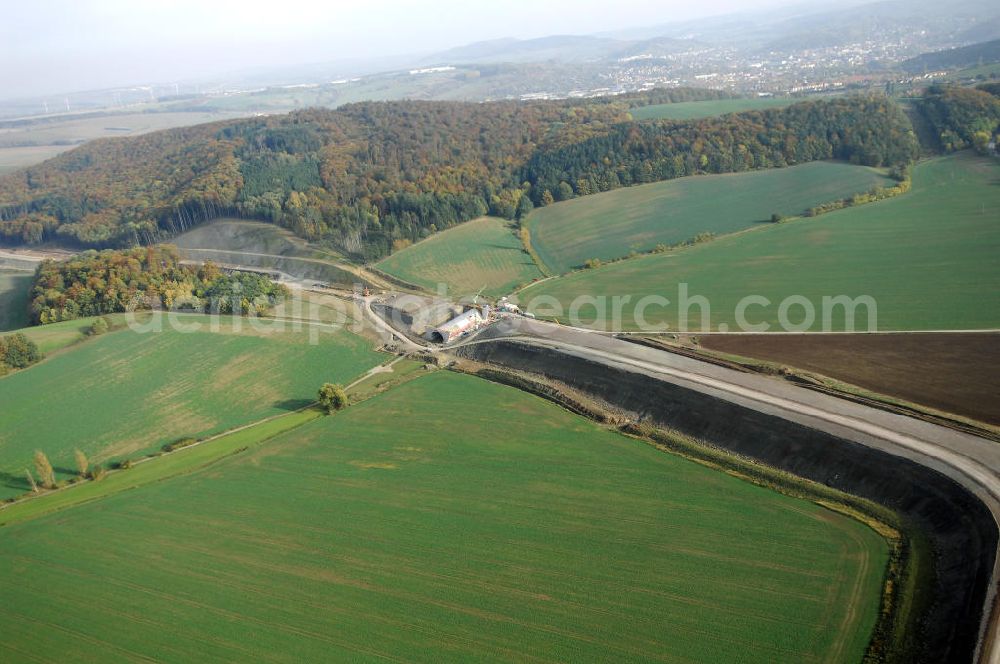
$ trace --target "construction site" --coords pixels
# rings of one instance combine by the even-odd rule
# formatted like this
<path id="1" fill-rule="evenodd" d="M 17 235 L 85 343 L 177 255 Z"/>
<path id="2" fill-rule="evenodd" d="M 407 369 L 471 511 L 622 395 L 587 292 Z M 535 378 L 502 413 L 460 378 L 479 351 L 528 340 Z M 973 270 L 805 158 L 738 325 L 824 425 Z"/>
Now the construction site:
<path id="1" fill-rule="evenodd" d="M 456 303 L 445 299 L 413 294 L 386 293 L 372 297 L 367 289 L 360 296 L 361 301 L 368 299 L 372 312 L 384 320 L 397 332 L 417 343 L 429 343 L 445 346 L 469 339 L 485 328 L 498 321 L 514 318 L 533 319 L 533 315 L 525 312 L 506 297 L 500 298 L 495 305 L 480 301 L 478 294 L 468 304 Z"/>

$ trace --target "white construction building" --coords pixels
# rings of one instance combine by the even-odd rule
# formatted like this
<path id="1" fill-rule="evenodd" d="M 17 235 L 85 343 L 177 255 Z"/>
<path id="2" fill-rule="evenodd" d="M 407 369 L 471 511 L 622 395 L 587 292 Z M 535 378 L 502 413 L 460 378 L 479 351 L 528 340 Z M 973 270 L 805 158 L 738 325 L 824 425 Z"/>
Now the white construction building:
<path id="1" fill-rule="evenodd" d="M 431 341 L 438 343 L 448 343 L 458 338 L 467 333 L 478 329 L 484 322 L 483 316 L 478 309 L 471 309 L 437 327 L 431 329 L 425 336 Z"/>

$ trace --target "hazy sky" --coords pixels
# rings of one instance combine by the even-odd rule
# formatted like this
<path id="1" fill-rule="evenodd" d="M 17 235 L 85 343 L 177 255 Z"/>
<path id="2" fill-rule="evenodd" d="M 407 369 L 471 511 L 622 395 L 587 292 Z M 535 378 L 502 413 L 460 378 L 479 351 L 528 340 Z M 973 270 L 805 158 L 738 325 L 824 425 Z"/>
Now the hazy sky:
<path id="1" fill-rule="evenodd" d="M 466 0 L 390 0 L 366 2 L 287 0 L 0 0 L 0 99 L 149 82 L 208 77 L 229 71 L 270 66 L 441 50 L 474 41 L 511 36 L 521 38 L 560 34 L 579 34 L 650 25 L 703 16 L 790 4 L 790 0 L 509 0 L 505 2 Z"/>

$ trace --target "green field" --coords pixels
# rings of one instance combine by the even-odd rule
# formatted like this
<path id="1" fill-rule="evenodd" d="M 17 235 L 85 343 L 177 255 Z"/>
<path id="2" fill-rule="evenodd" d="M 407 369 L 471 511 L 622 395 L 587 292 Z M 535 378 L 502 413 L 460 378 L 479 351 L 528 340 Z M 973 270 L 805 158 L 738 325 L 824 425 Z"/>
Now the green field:
<path id="1" fill-rule="evenodd" d="M 580 266 L 588 259 L 598 258 L 605 260 L 624 256 L 633 250 L 646 252 L 660 243 L 673 244 L 688 241 L 701 232 L 729 233 L 757 226 L 769 220 L 772 214 L 797 215 L 818 204 L 844 198 L 890 182 L 873 169 L 834 162 L 813 162 L 793 167 L 734 174 L 690 177 L 622 189 L 577 199 L 535 210 L 527 220 L 535 250 L 553 273 L 562 273 Z"/>
<path id="2" fill-rule="evenodd" d="M 196 472 L 0 529 L 3 659 L 98 661 L 150 658 L 173 661 L 309 661 L 356 660 L 459 661 L 860 661 L 876 615 L 887 549 L 879 535 L 856 521 L 626 439 L 530 395 L 456 374 L 434 373 L 330 417 L 313 421 Z"/>
<path id="3" fill-rule="evenodd" d="M 530 288 L 521 294 L 522 304 L 541 294 L 555 297 L 567 308 L 576 296 L 633 296 L 625 306 L 622 328 L 639 329 L 633 316 L 638 298 L 654 293 L 672 300 L 669 307 L 653 306 L 646 311 L 646 322 L 678 324 L 678 284 L 689 283 L 689 295 L 702 295 L 710 300 L 712 329 L 723 323 L 734 329 L 736 305 L 745 295 L 765 295 L 773 305 L 748 309 L 748 322 L 777 324 L 779 303 L 793 294 L 807 297 L 818 314 L 811 330 L 822 329 L 822 296 L 872 296 L 877 303 L 878 327 L 882 330 L 980 329 L 1000 328 L 1000 219 L 995 211 L 1000 207 L 1000 163 L 966 153 L 920 163 L 915 169 L 912 192 L 900 197 L 722 239 L 679 252 L 641 257 L 597 269 L 580 272 Z M 837 307 L 831 320 L 833 331 L 844 329 L 843 308 Z M 788 318 L 795 324 L 803 320 L 802 307 L 793 307 Z M 689 329 L 700 329 L 700 311 L 694 306 Z M 856 327 L 866 330 L 863 308 Z M 581 317 L 593 317 L 593 307 L 583 310 Z"/>
<path id="4" fill-rule="evenodd" d="M 488 217 L 468 222 L 434 235 L 383 260 L 376 266 L 383 271 L 436 292 L 440 283 L 447 285 L 449 295 L 457 297 L 475 294 L 485 286 L 484 294 L 501 295 L 508 293 L 517 286 L 541 277 L 541 273 L 529 255 L 523 249 L 520 241 L 510 223 L 501 219 Z"/>
<path id="5" fill-rule="evenodd" d="M 0 268 L 0 332 L 26 327 L 29 321 L 28 313 L 29 295 L 33 274 L 29 272 L 4 270 Z"/>
<path id="6" fill-rule="evenodd" d="M 64 349 L 88 338 L 86 334 L 97 317 L 88 317 L 79 319 L 40 326 L 29 327 L 18 330 L 36 344 L 42 353 L 46 355 Z M 113 314 L 108 317 L 114 327 L 119 327 L 125 324 L 126 314 Z"/>
<path id="7" fill-rule="evenodd" d="M 37 449 L 45 451 L 63 478 L 73 475 L 73 450 L 78 447 L 98 462 L 157 450 L 162 444 L 186 437 L 201 437 L 298 407 L 314 399 L 318 387 L 325 382 L 345 382 L 379 363 L 383 357 L 373 352 L 363 339 L 347 332 L 320 331 L 317 345 L 310 344 L 309 331 L 255 332 L 246 326 L 238 333 L 224 322 L 219 332 L 204 330 L 188 334 L 165 327 L 163 332 L 142 334 L 126 329 L 81 344 L 31 368 L 0 380 L 0 498 L 25 492 L 24 472 Z M 207 323 L 207 317 L 185 316 L 184 321 Z M 79 337 L 78 329 L 68 326 L 63 335 Z"/>
<path id="8" fill-rule="evenodd" d="M 806 99 L 799 97 L 759 97 L 757 98 L 740 98 L 661 104 L 639 107 L 631 110 L 632 118 L 638 121 L 661 119 L 687 120 L 718 116 L 723 114 L 755 110 L 764 110 L 772 108 L 783 108 Z"/>
<path id="9" fill-rule="evenodd" d="M 314 406 L 299 410 L 286 412 L 207 439 L 195 445 L 185 446 L 166 454 L 137 460 L 130 469 L 109 469 L 100 481 L 89 481 L 72 484 L 62 490 L 44 493 L 6 505 L 0 511 L 0 526 L 29 521 L 44 515 L 68 509 L 171 478 L 196 472 L 231 455 L 244 453 L 265 443 L 277 435 L 298 427 L 311 420 L 324 416 L 324 412 Z"/>

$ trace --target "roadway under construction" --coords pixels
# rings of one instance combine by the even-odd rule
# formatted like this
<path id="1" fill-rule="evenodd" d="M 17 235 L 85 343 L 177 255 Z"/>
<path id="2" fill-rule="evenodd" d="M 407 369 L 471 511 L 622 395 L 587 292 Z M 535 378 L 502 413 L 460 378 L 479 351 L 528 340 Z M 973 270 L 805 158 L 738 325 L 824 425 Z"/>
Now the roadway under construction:
<path id="1" fill-rule="evenodd" d="M 388 323 L 365 301 L 363 308 L 381 332 L 394 337 L 402 350 L 441 353 L 531 374 L 589 395 L 640 421 L 679 432 L 731 453 L 880 504 L 894 510 L 928 537 L 934 549 L 933 597 L 920 616 L 918 642 L 921 661 L 1000 662 L 997 642 L 998 524 L 1000 520 L 1000 446 L 992 441 L 946 427 L 803 388 L 773 377 L 739 371 L 597 333 L 516 316 L 505 316 L 448 345 L 431 344 Z"/>

